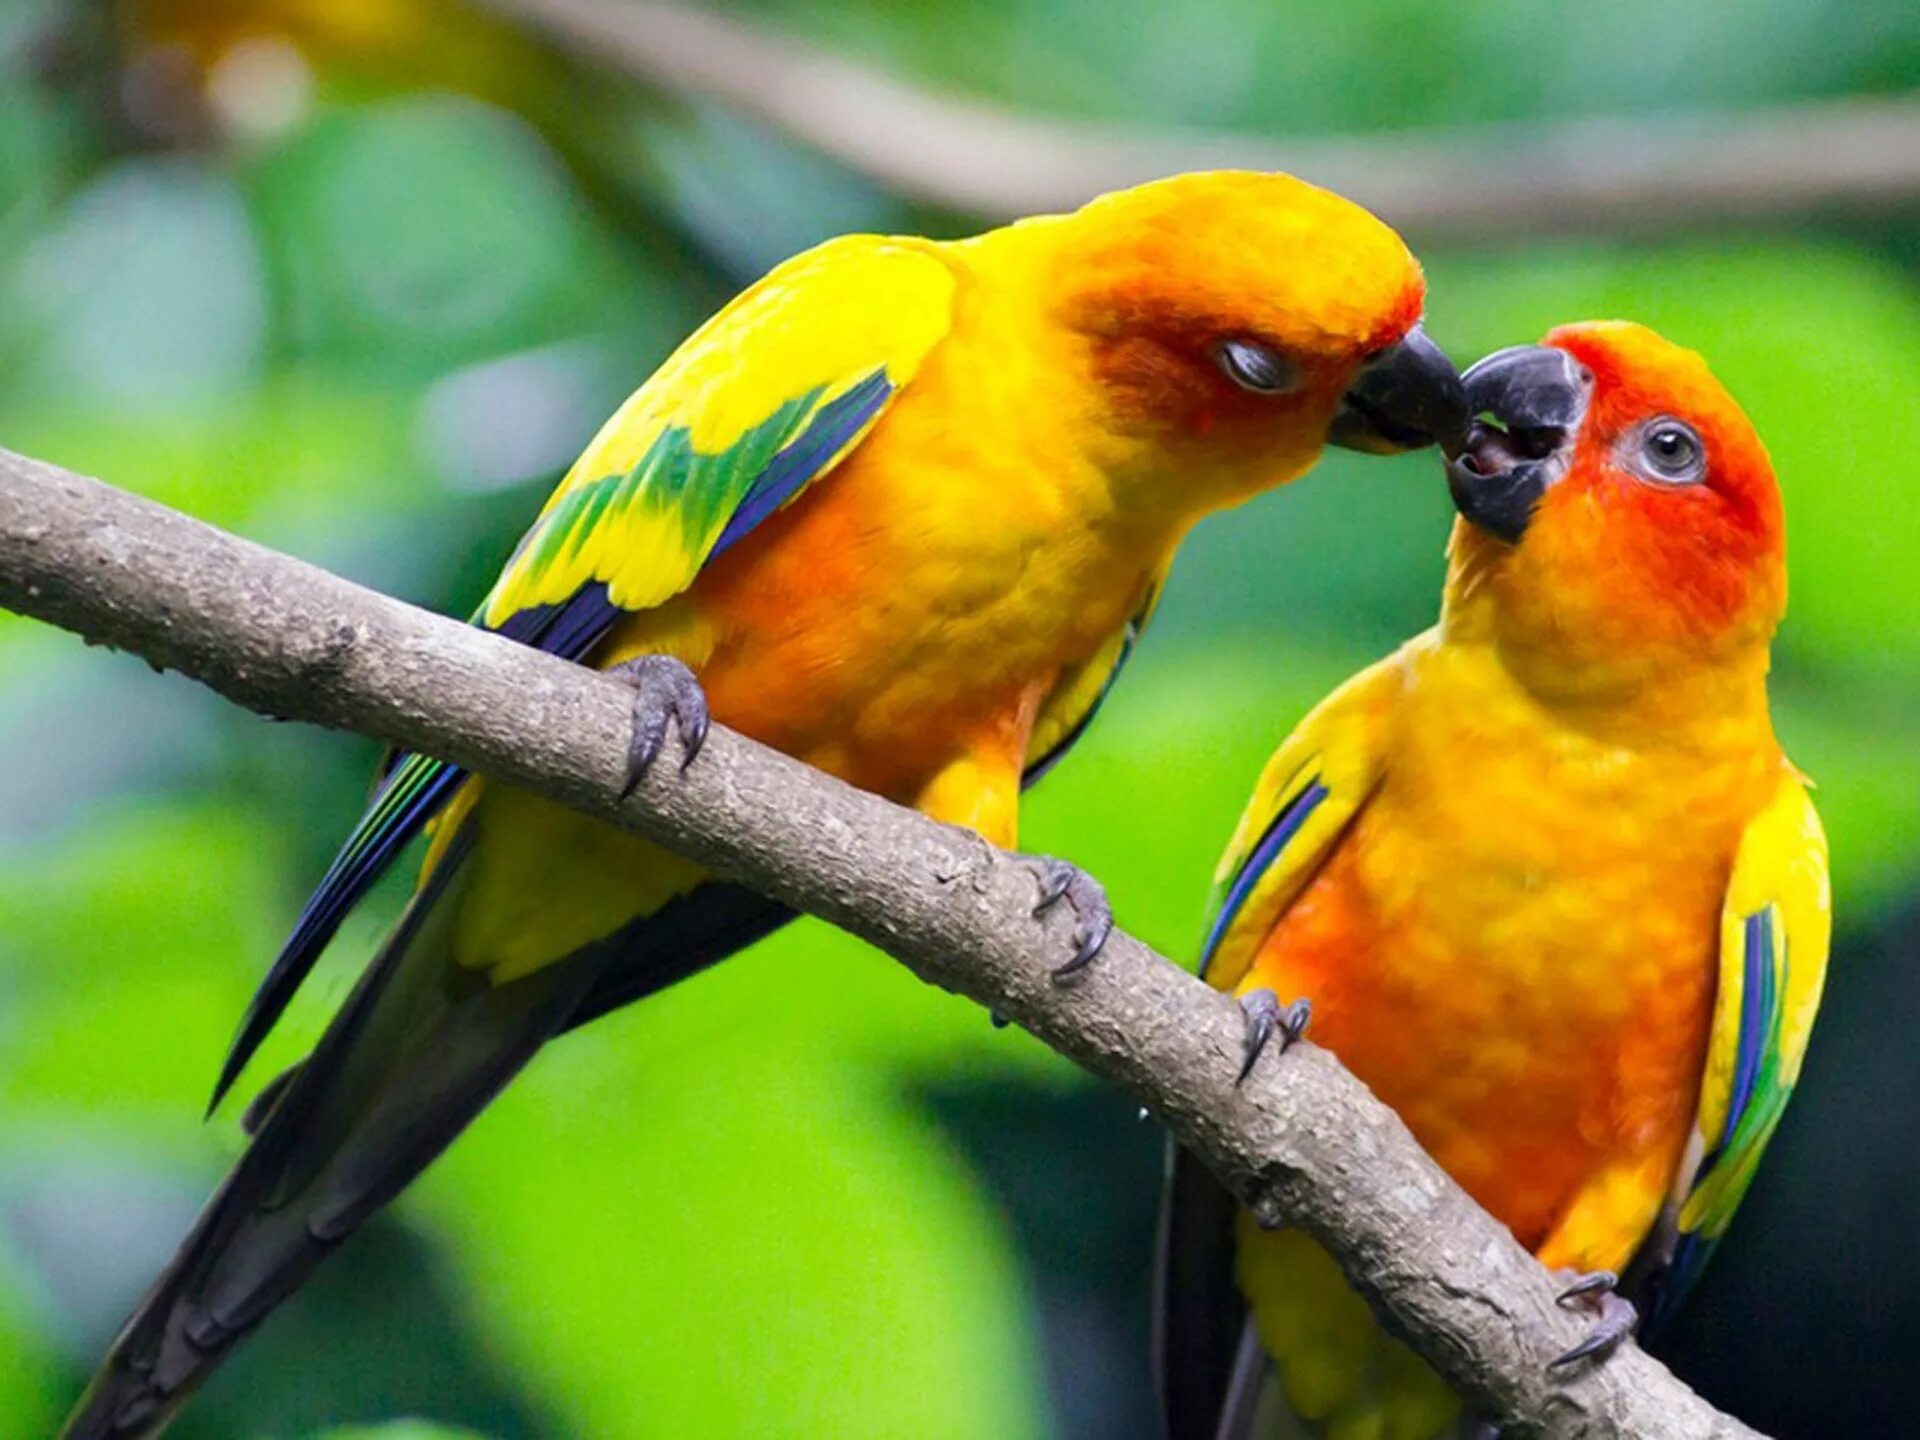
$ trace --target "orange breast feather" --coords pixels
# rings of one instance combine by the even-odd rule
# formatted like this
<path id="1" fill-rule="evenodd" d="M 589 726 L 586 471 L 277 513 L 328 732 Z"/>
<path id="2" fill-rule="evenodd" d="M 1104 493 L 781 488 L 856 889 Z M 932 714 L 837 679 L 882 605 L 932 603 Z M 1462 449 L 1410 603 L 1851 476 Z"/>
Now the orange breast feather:
<path id="1" fill-rule="evenodd" d="M 1626 1263 L 1670 1183 L 1691 1126 L 1712 1013 L 1722 898 L 1740 831 L 1781 763 L 1770 749 L 1704 767 L 1689 755 L 1631 752 L 1596 735 L 1551 730 L 1531 704 L 1502 690 L 1467 657 L 1414 652 L 1417 682 L 1404 689 L 1379 787 L 1312 881 L 1266 935 L 1239 990 L 1268 985 L 1283 998 L 1312 997 L 1313 1034 L 1397 1111 L 1443 1166 L 1549 1264 L 1614 1269 Z"/>

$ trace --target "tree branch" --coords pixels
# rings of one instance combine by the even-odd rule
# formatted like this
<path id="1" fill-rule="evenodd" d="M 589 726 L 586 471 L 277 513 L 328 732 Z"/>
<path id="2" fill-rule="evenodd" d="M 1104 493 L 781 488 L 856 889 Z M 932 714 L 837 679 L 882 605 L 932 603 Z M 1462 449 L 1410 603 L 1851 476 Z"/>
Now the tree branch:
<path id="1" fill-rule="evenodd" d="M 475 0 L 592 61 L 615 66 L 669 94 L 721 102 L 811 145 L 890 192 L 994 223 L 1037 212 L 1071 210 L 1099 193 L 1182 171 L 1217 168 L 1282 169 L 1354 199 L 1418 240 L 1511 240 L 1539 234 L 1670 230 L 1721 222 L 1920 205 L 1920 97 L 1808 102 L 1716 116 L 1492 126 L 1354 138 L 1271 138 L 1223 133 L 1150 131 L 1041 118 L 923 89 L 769 28 L 671 0 Z"/>
<path id="2" fill-rule="evenodd" d="M 1062 922 L 1035 923 L 1032 869 L 968 832 L 934 823 L 716 726 L 697 765 L 657 765 L 630 801 L 620 801 L 631 693 L 616 681 L 378 594 L 98 482 L 0 450 L 0 603 L 187 674 L 253 710 L 348 729 L 455 761 L 645 836 L 840 926 L 894 955 L 925 980 L 990 1006 L 1145 1103 L 1267 1222 L 1298 1225 L 1324 1243 L 1394 1325 L 1475 1403 L 1527 1435 L 1675 1440 L 1750 1436 L 1631 1344 L 1603 1365 L 1563 1382 L 1546 1364 L 1581 1336 L 1581 1322 L 1556 1307 L 1550 1277 L 1419 1150 L 1402 1123 L 1328 1054 L 1304 1044 L 1234 1088 L 1241 1033 L 1237 1007 L 1130 936 L 1117 931 L 1091 969 L 1067 985 L 1049 977 L 1068 946 Z"/>

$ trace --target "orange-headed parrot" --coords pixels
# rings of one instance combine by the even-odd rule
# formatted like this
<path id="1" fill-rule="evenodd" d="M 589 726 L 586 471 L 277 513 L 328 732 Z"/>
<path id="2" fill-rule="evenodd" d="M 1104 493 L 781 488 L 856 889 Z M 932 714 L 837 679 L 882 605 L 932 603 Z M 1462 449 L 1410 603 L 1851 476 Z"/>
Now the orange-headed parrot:
<path id="1" fill-rule="evenodd" d="M 676 727 L 688 754 L 712 718 L 857 784 L 1007 845 L 1014 841 L 1020 791 L 1079 737 L 1126 658 L 1182 537 L 1198 519 L 1300 475 L 1330 442 L 1388 452 L 1465 430 L 1460 377 L 1418 328 L 1424 287 L 1417 264 L 1390 229 L 1341 198 L 1277 174 L 1223 173 L 1178 177 L 954 243 L 860 235 L 834 240 L 780 265 L 694 334 L 608 423 L 558 487 L 475 617 L 477 624 L 634 682 L 636 772 Z M 218 1361 L 352 1231 L 414 1178 L 548 1039 L 724 957 L 790 919 L 788 910 L 640 840 L 419 754 L 396 759 L 259 990 L 220 1080 L 217 1102 L 278 1016 L 345 914 L 414 834 L 433 832 L 418 894 L 308 1058 L 253 1102 L 251 1145 L 124 1330 L 66 1432 L 76 1440 L 154 1435 Z M 1077 910 L 1082 961 L 1111 924 L 1097 887 L 1061 862 L 1042 863 L 1040 895 Z"/>
<path id="2" fill-rule="evenodd" d="M 1220 899 L 1203 952 L 1206 979 L 1242 1000 L 1251 1065 L 1269 1034 L 1297 1035 L 1310 1001 L 1312 1033 L 1397 1112 L 1440 1164 L 1597 1312 L 1590 1337 L 1559 1363 L 1588 1363 L 1624 1338 L 1639 1306 L 1654 1323 L 1674 1310 L 1724 1233 L 1796 1081 L 1823 983 L 1830 929 L 1826 845 L 1805 783 L 1774 738 L 1766 688 L 1770 644 L 1787 597 L 1781 494 L 1756 430 L 1698 357 L 1633 324 L 1576 325 L 1484 360 L 1465 377 L 1474 429 L 1447 471 L 1458 510 L 1439 625 L 1341 687 L 1308 716 L 1270 761 L 1219 869 Z M 1163 1219 L 1158 1355 L 1168 1432 L 1178 1440 L 1230 1440 L 1270 1433 L 1288 1408 L 1311 1434 L 1345 1440 L 1429 1440 L 1461 1425 L 1460 1405 L 1423 1361 L 1381 1329 L 1326 1253 L 1298 1231 L 1263 1232 L 1191 1159 L 1174 1156 Z"/>

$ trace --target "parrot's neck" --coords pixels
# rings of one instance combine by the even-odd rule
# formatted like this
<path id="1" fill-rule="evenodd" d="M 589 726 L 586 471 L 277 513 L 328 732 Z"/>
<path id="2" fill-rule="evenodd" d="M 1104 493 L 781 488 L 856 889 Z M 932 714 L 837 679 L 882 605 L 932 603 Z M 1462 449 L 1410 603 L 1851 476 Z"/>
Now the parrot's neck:
<path id="1" fill-rule="evenodd" d="M 1764 638 L 1730 641 L 1723 649 L 1676 653 L 1665 647 L 1595 644 L 1586 636 L 1568 635 L 1543 643 L 1539 627 L 1505 624 L 1497 596 L 1486 590 L 1459 592 L 1450 585 L 1439 625 L 1439 643 L 1454 650 L 1480 650 L 1514 687 L 1539 706 L 1583 730 L 1637 744 L 1653 737 L 1680 748 L 1720 746 L 1735 734 L 1744 742 L 1772 742 L 1767 688 L 1771 649 Z"/>
<path id="2" fill-rule="evenodd" d="M 1462 522 L 1454 530 L 1438 635 L 1441 644 L 1456 650 L 1479 649 L 1531 701 L 1580 728 L 1633 744 L 1643 737 L 1668 737 L 1678 747 L 1720 744 L 1731 732 L 1756 743 L 1772 737 L 1766 684 L 1777 607 L 1757 602 L 1739 622 L 1707 629 L 1687 624 L 1662 624 L 1650 607 L 1666 599 L 1632 587 L 1637 579 L 1629 566 L 1607 574 L 1605 586 L 1583 586 L 1525 564 L 1525 556 Z"/>

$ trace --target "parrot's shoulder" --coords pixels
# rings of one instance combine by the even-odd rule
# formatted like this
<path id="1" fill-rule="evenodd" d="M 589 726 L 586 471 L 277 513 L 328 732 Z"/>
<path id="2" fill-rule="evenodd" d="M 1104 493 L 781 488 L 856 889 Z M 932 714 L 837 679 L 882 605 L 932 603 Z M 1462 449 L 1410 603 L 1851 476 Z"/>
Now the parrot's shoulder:
<path id="1" fill-rule="evenodd" d="M 950 328 L 957 293 L 970 275 L 942 245 L 913 237 L 850 235 L 824 242 L 781 263 L 728 304 L 686 342 L 681 353 L 692 370 L 711 347 L 777 351 L 794 364 L 796 378 L 828 376 L 880 354 L 902 363 L 926 353 Z"/>
<path id="2" fill-rule="evenodd" d="M 1360 782 L 1377 769 L 1390 727 L 1410 680 L 1418 674 L 1420 658 L 1431 647 L 1428 636 L 1420 636 L 1346 680 L 1308 713 L 1268 759 L 1242 821 L 1236 843 L 1285 803 L 1305 772 L 1331 777 L 1334 783 Z M 1222 872 L 1233 859 L 1233 847 L 1222 860 Z"/>
<path id="3" fill-rule="evenodd" d="M 560 483 L 493 589 L 481 618 L 495 628 L 520 612 L 564 604 L 595 582 L 605 585 L 613 607 L 632 612 L 646 610 L 685 588 L 707 560 L 830 471 L 860 442 L 907 386 L 951 326 L 957 279 L 953 268 L 924 242 L 854 235 L 814 248 L 774 269 L 689 337 L 602 427 Z"/>
<path id="4" fill-rule="evenodd" d="M 880 373 L 891 391 L 902 389 L 950 329 L 960 274 L 938 251 L 911 239 L 859 235 L 836 238 L 790 259 L 750 286 L 691 335 L 625 403 L 576 464 L 575 473 L 608 474 L 629 470 L 668 426 L 683 426 L 694 452 L 720 454 L 784 405 L 812 391 L 841 389 Z"/>
<path id="5" fill-rule="evenodd" d="M 1766 802 L 1747 825 L 1741 839 L 1728 899 L 1729 907 L 1737 907 L 1745 901 L 1757 902 L 1780 888 L 1782 880 L 1798 880 L 1788 888 L 1825 895 L 1829 845 L 1812 793 L 1813 781 L 1783 756 L 1777 778 Z"/>
<path id="6" fill-rule="evenodd" d="M 1348 679 L 1308 714 L 1269 759 L 1216 872 L 1216 908 L 1202 951 L 1203 970 L 1212 984 L 1230 989 L 1245 972 L 1260 944 L 1377 789 L 1386 768 L 1395 719 L 1422 656 L 1436 641 L 1423 635 Z"/>
<path id="7" fill-rule="evenodd" d="M 797 327 L 796 343 L 828 356 L 864 357 L 874 351 L 924 351 L 944 336 L 951 323 L 955 298 L 969 274 L 940 243 L 915 238 L 860 234 L 837 237 L 783 261 L 724 307 L 683 348 L 692 349 L 717 333 L 738 343 L 783 343 Z M 828 358 L 826 369 L 839 368 Z"/>

